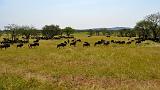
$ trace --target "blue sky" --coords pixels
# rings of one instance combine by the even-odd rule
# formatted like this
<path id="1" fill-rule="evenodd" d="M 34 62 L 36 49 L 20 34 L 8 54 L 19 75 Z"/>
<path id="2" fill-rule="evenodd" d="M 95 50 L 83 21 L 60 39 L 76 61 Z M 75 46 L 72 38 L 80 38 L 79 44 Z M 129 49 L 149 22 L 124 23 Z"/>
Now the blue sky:
<path id="1" fill-rule="evenodd" d="M 136 22 L 144 18 L 146 15 L 158 12 L 160 11 L 160 0 L 0 0 L 0 26 L 1 30 L 5 25 L 11 24 L 26 25 L 32 25 L 38 28 L 40 28 L 47 24 L 56 24 L 60 25 L 61 28 L 68 26 L 79 29 L 90 28 L 94 28 L 113 27 L 120 26 L 131 27 L 135 26 Z"/>

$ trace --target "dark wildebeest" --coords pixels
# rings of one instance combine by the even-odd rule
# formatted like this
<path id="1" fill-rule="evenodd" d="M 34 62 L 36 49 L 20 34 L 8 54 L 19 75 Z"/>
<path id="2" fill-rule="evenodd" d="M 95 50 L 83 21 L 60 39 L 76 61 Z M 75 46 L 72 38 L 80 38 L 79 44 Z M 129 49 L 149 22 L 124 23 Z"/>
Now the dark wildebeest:
<path id="1" fill-rule="evenodd" d="M 70 43 L 70 46 L 72 46 L 76 47 L 76 43 L 78 42 L 74 41 L 73 43 Z"/>
<path id="2" fill-rule="evenodd" d="M 125 41 L 114 41 L 114 43 L 119 44 L 125 44 Z"/>
<path id="3" fill-rule="evenodd" d="M 78 39 L 77 42 L 81 42 L 81 39 Z"/>
<path id="4" fill-rule="evenodd" d="M 96 42 L 95 42 L 94 46 L 100 45 L 104 43 L 102 41 L 98 41 Z"/>
<path id="5" fill-rule="evenodd" d="M 131 44 L 133 42 L 129 41 L 127 42 L 125 43 L 127 44 Z"/>
<path id="6" fill-rule="evenodd" d="M 106 41 L 102 44 L 107 45 L 111 44 L 110 43 L 109 41 Z"/>
<path id="7" fill-rule="evenodd" d="M 125 44 L 125 41 L 120 41 L 119 45 L 120 44 Z"/>
<path id="8" fill-rule="evenodd" d="M 34 43 L 38 43 L 39 42 L 38 38 L 37 40 L 33 41 Z"/>
<path id="9" fill-rule="evenodd" d="M 71 42 L 75 42 L 77 40 L 74 39 L 72 40 L 71 41 Z"/>
<path id="10" fill-rule="evenodd" d="M 139 40 L 134 43 L 136 44 L 140 44 L 142 42 Z"/>
<path id="11" fill-rule="evenodd" d="M 68 38 L 67 42 L 70 43 L 70 40 Z"/>
<path id="12" fill-rule="evenodd" d="M 22 48 L 23 47 L 23 43 L 19 43 L 18 45 L 17 43 L 17 49 L 18 47 Z"/>
<path id="13" fill-rule="evenodd" d="M 108 37 L 110 37 L 110 35 L 105 36 Z"/>
<path id="14" fill-rule="evenodd" d="M 36 48 L 34 47 L 39 46 L 39 43 L 32 43 L 34 44 L 29 44 L 28 47 L 31 48 L 33 47 Z"/>
<path id="15" fill-rule="evenodd" d="M 60 43 L 62 44 L 58 44 L 57 47 L 57 48 L 64 47 L 68 44 L 64 43 Z"/>
<path id="16" fill-rule="evenodd" d="M 10 47 L 10 44 L 6 44 L 8 43 L 0 45 L 1 51 L 4 47 L 6 49 Z"/>
<path id="17" fill-rule="evenodd" d="M 64 41 L 65 44 L 67 44 L 67 41 Z"/>
<path id="18" fill-rule="evenodd" d="M 111 39 L 111 43 L 114 43 L 116 41 L 112 40 Z"/>
<path id="19" fill-rule="evenodd" d="M 91 43 L 85 42 L 84 42 L 83 47 L 87 47 L 88 46 L 89 48 L 90 44 Z"/>

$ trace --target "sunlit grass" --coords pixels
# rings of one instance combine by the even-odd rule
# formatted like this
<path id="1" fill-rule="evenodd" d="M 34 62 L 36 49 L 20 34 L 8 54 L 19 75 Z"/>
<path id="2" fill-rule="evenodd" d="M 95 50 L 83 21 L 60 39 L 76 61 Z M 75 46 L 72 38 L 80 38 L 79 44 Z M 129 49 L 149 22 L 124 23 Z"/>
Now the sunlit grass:
<path id="1" fill-rule="evenodd" d="M 102 36 L 96 37 L 92 37 L 88 38 L 88 37 L 82 34 L 83 35 L 77 35 L 77 38 L 81 38 L 83 42 L 86 41 L 91 43 L 91 47 L 82 47 L 82 43 L 78 43 L 78 47 L 72 47 L 68 46 L 64 48 L 58 49 L 56 47 L 57 44 L 63 42 L 64 40 L 57 41 L 57 40 L 40 41 L 40 47 L 29 49 L 26 44 L 24 48 L 18 49 L 14 45 L 10 48 L 6 50 L 0 50 L 0 89 L 8 89 L 12 90 L 23 89 L 44 89 L 42 90 L 51 89 L 83 89 L 81 90 L 88 89 L 140 89 L 144 90 L 149 89 L 160 89 L 160 48 L 158 43 L 150 42 L 152 41 L 147 41 L 142 44 L 138 45 L 133 44 L 129 45 L 122 45 L 112 44 L 108 46 L 100 46 L 94 47 L 94 42 L 101 39 L 110 40 L 114 39 L 115 40 L 126 40 L 129 38 L 123 38 L 115 37 L 107 38 Z"/>

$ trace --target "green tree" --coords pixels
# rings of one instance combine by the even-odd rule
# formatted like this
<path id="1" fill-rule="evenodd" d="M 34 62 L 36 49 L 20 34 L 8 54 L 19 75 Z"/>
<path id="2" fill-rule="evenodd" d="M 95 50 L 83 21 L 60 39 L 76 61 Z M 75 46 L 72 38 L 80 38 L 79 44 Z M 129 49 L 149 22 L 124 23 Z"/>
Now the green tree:
<path id="1" fill-rule="evenodd" d="M 58 25 L 46 25 L 43 27 L 42 34 L 47 37 L 52 38 L 55 36 L 60 34 L 61 30 Z"/>
<path id="2" fill-rule="evenodd" d="M 12 24 L 7 25 L 9 26 L 4 26 L 5 30 L 8 30 L 9 31 L 11 35 L 11 39 L 14 40 L 16 40 L 16 32 L 14 32 L 18 29 L 18 25 Z"/>
<path id="3" fill-rule="evenodd" d="M 94 32 L 91 28 L 90 30 L 89 28 L 88 33 L 90 36 L 93 36 Z"/>
<path id="4" fill-rule="evenodd" d="M 103 28 L 105 29 L 101 29 L 101 31 L 104 37 L 106 35 L 107 31 L 107 29 Z"/>
<path id="5" fill-rule="evenodd" d="M 135 29 L 137 33 L 140 38 L 146 39 L 151 36 L 150 29 L 151 22 L 145 20 L 141 20 L 143 21 L 138 22 L 135 27 L 134 29 Z"/>
<path id="6" fill-rule="evenodd" d="M 3 34 L 3 33 L 0 29 L 0 38 Z"/>
<path id="7" fill-rule="evenodd" d="M 17 30 L 16 31 L 17 34 L 20 35 L 25 36 L 26 39 L 29 39 L 31 35 L 33 36 L 37 36 L 38 34 L 38 30 L 36 28 L 28 26 L 19 26 Z"/>
<path id="8" fill-rule="evenodd" d="M 76 31 L 70 27 L 66 27 L 64 30 L 65 33 L 68 37 Z"/>
<path id="9" fill-rule="evenodd" d="M 159 29 L 160 25 L 160 13 L 155 13 L 157 14 L 152 14 L 147 16 L 145 19 L 146 21 L 150 22 L 149 26 L 151 26 L 149 28 L 152 32 L 154 40 L 155 38 L 155 41 L 160 31 Z"/>

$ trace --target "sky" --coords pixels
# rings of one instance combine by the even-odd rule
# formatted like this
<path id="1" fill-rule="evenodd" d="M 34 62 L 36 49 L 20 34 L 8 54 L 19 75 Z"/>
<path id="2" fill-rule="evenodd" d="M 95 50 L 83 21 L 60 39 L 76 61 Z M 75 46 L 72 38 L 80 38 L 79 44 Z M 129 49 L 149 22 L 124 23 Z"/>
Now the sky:
<path id="1" fill-rule="evenodd" d="M 143 19 L 145 16 L 150 14 L 159 12 L 160 10 L 160 0 L 0 0 L 0 29 L 3 29 L 3 27 L 9 24 L 26 25 L 30 25 L 34 26 L 39 29 L 43 27 L 44 25 L 48 25 L 53 24 L 58 25 L 62 28 L 69 26 L 73 28 L 79 29 L 98 28 L 119 27 L 134 27 L 138 21 Z"/>

